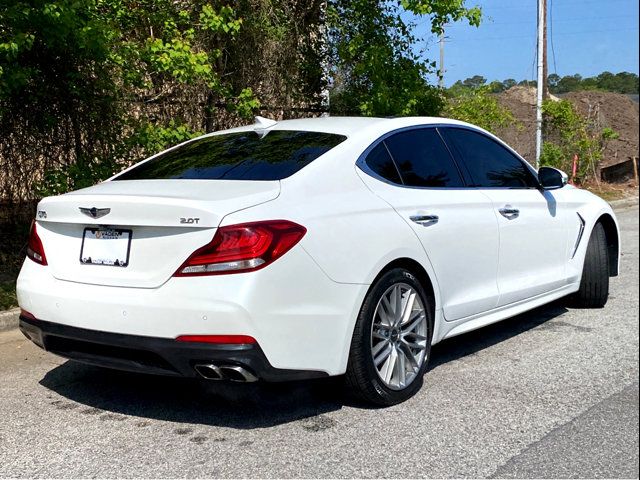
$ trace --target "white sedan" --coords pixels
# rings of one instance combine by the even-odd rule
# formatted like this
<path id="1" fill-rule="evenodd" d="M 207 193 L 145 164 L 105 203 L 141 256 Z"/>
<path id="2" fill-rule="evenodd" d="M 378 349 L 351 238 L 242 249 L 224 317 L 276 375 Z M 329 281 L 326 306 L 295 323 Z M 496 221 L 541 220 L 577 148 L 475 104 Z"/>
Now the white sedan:
<path id="1" fill-rule="evenodd" d="M 258 117 L 254 125 L 208 134 L 164 151 L 95 186 L 39 202 L 17 288 L 22 332 L 40 347 L 76 361 L 131 371 L 242 382 L 291 380 L 343 375 L 353 391 L 368 402 L 389 406 L 407 399 L 420 388 L 432 345 L 569 295 L 577 306 L 602 308 L 608 299 L 609 277 L 618 275 L 619 235 L 616 218 L 610 206 L 598 197 L 569 185 L 563 172 L 543 166 L 538 172 L 498 138 L 472 125 L 440 118 L 315 118 L 276 122 Z"/>

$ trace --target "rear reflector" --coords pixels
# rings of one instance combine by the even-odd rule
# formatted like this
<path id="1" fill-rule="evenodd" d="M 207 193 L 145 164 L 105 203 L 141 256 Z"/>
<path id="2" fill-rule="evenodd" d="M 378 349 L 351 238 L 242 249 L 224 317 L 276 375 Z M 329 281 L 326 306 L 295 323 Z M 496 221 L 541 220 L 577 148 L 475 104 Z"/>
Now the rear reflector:
<path id="1" fill-rule="evenodd" d="M 184 342 L 204 343 L 217 344 L 253 344 L 257 343 L 253 337 L 245 335 L 183 335 L 177 337 L 175 341 Z"/>
<path id="2" fill-rule="evenodd" d="M 47 261 L 42 242 L 37 232 L 36 222 L 32 221 L 28 242 L 27 249 L 27 257 L 39 264 L 43 265 L 47 265 Z"/>
<path id="3" fill-rule="evenodd" d="M 27 311 L 23 309 L 20 309 L 20 317 L 23 317 L 32 320 L 37 320 L 37 319 L 34 315 Z"/>
<path id="4" fill-rule="evenodd" d="M 195 251 L 176 272 L 174 276 L 190 276 L 238 273 L 260 269 L 275 261 L 293 247 L 306 234 L 306 228 L 293 222 L 282 220 L 273 220 L 225 226 L 218 228 L 211 242 Z"/>

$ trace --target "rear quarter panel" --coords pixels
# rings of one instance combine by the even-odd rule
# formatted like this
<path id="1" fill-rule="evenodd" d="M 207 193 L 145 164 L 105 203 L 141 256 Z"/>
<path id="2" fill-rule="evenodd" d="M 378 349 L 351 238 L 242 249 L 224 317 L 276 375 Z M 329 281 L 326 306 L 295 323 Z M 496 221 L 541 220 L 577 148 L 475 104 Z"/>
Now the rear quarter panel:
<path id="1" fill-rule="evenodd" d="M 338 283 L 371 284 L 384 266 L 396 259 L 406 257 L 416 260 L 428 269 L 429 261 L 419 241 L 413 231 L 393 210 L 389 205 L 371 192 L 357 175 L 355 163 L 358 156 L 368 144 L 364 146 L 339 146 L 290 178 L 282 180 L 281 195 L 274 201 L 237 212 L 224 218 L 221 225 L 250 221 L 281 218 L 299 223 L 309 230 L 300 243 L 330 279 Z"/>

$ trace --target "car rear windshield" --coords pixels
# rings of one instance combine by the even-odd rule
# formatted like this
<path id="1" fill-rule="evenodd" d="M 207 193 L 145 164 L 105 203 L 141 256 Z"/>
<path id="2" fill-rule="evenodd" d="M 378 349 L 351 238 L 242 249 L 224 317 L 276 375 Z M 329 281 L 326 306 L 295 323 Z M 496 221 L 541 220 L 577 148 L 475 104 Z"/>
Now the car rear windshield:
<path id="1" fill-rule="evenodd" d="M 267 133 L 253 131 L 210 136 L 198 139 L 162 154 L 118 176 L 114 180 L 173 179 L 278 180 L 289 177 L 346 139 L 346 136 L 319 132 L 275 130 Z"/>

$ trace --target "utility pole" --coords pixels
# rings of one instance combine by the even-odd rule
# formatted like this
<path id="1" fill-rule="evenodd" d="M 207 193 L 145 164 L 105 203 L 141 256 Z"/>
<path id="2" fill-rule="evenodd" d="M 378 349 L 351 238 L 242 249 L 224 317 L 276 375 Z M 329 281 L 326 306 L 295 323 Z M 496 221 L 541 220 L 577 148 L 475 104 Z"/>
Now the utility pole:
<path id="1" fill-rule="evenodd" d="M 330 94 L 329 85 L 330 79 L 329 52 L 328 29 L 326 24 L 327 22 L 327 18 L 328 0 L 324 0 L 321 5 L 320 16 L 320 23 L 321 49 L 322 58 L 321 62 L 322 74 L 322 90 L 320 94 L 321 98 L 322 117 L 330 117 Z"/>
<path id="2" fill-rule="evenodd" d="M 542 53 L 543 59 L 543 82 L 542 84 L 543 100 L 549 99 L 548 84 L 548 59 L 547 55 L 548 51 L 547 34 L 547 0 L 542 0 L 543 5 L 542 12 L 543 36 L 543 49 Z"/>
<path id="3" fill-rule="evenodd" d="M 444 26 L 439 38 L 440 55 L 439 68 L 439 86 L 442 90 L 444 87 L 444 75 L 445 71 L 444 64 Z"/>
<path id="4" fill-rule="evenodd" d="M 537 56 L 538 62 L 536 116 L 536 158 L 535 167 L 539 169 L 539 163 L 542 150 L 543 139 L 542 138 L 542 125 L 543 121 L 542 112 L 542 106 L 546 81 L 545 71 L 546 55 L 546 27 L 546 0 L 538 0 Z"/>

